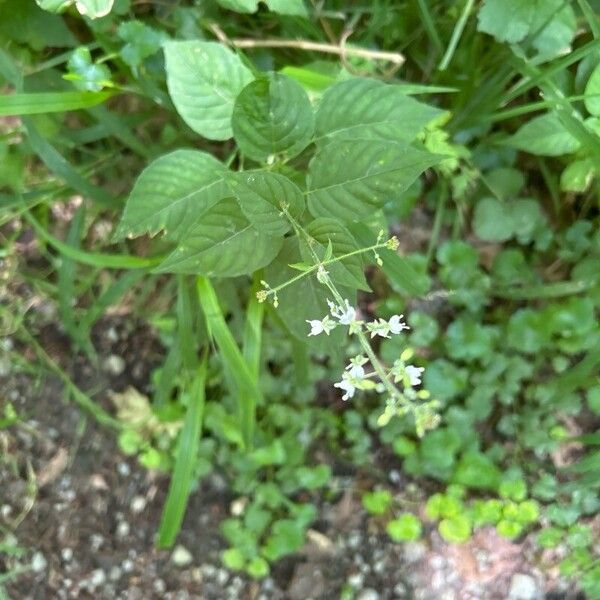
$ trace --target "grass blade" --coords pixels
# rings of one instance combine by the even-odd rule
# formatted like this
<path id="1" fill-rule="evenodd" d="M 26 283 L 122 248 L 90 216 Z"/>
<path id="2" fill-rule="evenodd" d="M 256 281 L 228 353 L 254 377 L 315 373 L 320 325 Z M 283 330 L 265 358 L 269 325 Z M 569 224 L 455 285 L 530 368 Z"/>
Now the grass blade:
<path id="1" fill-rule="evenodd" d="M 264 313 L 264 303 L 259 303 L 255 293 L 262 288 L 260 281 L 262 276 L 261 272 L 257 272 L 255 275 L 246 312 L 246 320 L 244 328 L 243 341 L 243 355 L 247 363 L 254 378 L 258 381 L 260 370 L 261 343 L 262 335 L 262 325 Z"/>
<path id="2" fill-rule="evenodd" d="M 94 92 L 68 91 L 62 92 L 22 93 L 8 94 L 0 97 L 0 116 L 18 116 L 70 111 L 89 108 L 101 103 L 113 96 L 114 92 L 106 91 Z"/>
<path id="3" fill-rule="evenodd" d="M 183 427 L 180 434 L 175 463 L 167 497 L 163 511 L 158 537 L 158 547 L 163 548 L 172 546 L 179 531 L 183 520 L 189 496 L 197 458 L 205 400 L 206 358 L 204 356 L 191 386 Z"/>
<path id="4" fill-rule="evenodd" d="M 197 288 L 200 302 L 206 318 L 207 327 L 217 346 L 229 379 L 233 382 L 234 390 L 238 404 L 238 412 L 240 420 L 240 427 L 246 450 L 252 446 L 254 432 L 256 405 L 262 401 L 262 396 L 257 383 L 257 378 L 253 376 L 251 371 L 234 338 L 226 322 L 220 307 L 216 293 L 211 283 L 206 277 L 200 276 L 197 280 Z"/>
<path id="5" fill-rule="evenodd" d="M 59 240 L 46 231 L 43 226 L 29 213 L 27 212 L 22 215 L 32 226 L 43 240 L 67 257 L 81 263 L 96 267 L 120 269 L 143 269 L 153 267 L 157 265 L 164 260 L 164 257 L 146 258 L 142 258 L 134 256 L 126 255 L 95 253 L 86 252 L 72 247 Z"/>

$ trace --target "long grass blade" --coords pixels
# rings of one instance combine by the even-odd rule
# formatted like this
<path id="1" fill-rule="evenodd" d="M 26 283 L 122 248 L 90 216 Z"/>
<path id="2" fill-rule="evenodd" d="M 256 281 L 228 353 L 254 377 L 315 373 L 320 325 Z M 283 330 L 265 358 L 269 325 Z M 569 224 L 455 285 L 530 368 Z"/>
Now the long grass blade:
<path id="1" fill-rule="evenodd" d="M 162 516 L 158 537 L 158 546 L 164 548 L 172 546 L 181 527 L 187 505 L 193 478 L 198 452 L 205 401 L 206 356 L 201 361 L 196 375 L 191 385 L 183 427 L 180 434 L 172 477 Z"/>
<path id="2" fill-rule="evenodd" d="M 244 328 L 243 341 L 242 347 L 243 351 L 243 355 L 255 380 L 258 380 L 260 371 L 261 342 L 262 334 L 262 325 L 264 313 L 264 303 L 260 303 L 256 296 L 256 292 L 260 290 L 262 286 L 260 282 L 262 276 L 261 272 L 257 272 L 254 277 L 253 285 L 251 289 L 249 302 L 246 311 L 246 320 Z"/>
<path id="3" fill-rule="evenodd" d="M 102 103 L 112 96 L 114 92 L 106 91 L 94 92 L 68 91 L 63 92 L 21 93 L 9 94 L 0 96 L 0 116 L 18 116 L 70 111 L 89 108 Z"/>
<path id="4" fill-rule="evenodd" d="M 229 379 L 233 382 L 234 390 L 238 404 L 238 413 L 240 420 L 240 428 L 246 449 L 251 449 L 253 442 L 256 406 L 262 402 L 262 397 L 258 384 L 238 346 L 226 322 L 220 307 L 216 293 L 211 283 L 206 277 L 200 276 L 197 280 L 197 286 L 200 303 L 205 315 L 208 331 L 215 341 Z"/>

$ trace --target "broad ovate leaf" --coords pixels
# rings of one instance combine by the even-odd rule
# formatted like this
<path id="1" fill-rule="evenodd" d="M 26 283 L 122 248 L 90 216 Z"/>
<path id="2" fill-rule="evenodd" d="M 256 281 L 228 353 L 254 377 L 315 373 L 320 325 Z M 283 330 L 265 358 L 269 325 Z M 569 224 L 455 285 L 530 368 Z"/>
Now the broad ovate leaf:
<path id="1" fill-rule="evenodd" d="M 490 34 L 500 42 L 516 43 L 522 41 L 529 32 L 535 6 L 535 1 L 512 0 L 484 0 L 478 14 L 478 30 Z"/>
<path id="2" fill-rule="evenodd" d="M 204 213 L 201 220 L 187 232 L 185 238 L 181 240 L 178 246 L 159 266 L 155 271 L 172 273 L 201 274 L 210 277 L 233 277 L 251 273 L 269 264 L 279 252 L 283 240 L 262 233 L 255 229 L 241 213 L 237 202 L 231 198 L 223 200 Z"/>
<path id="3" fill-rule="evenodd" d="M 216 42 L 190 41 L 168 41 L 164 46 L 168 89 L 176 109 L 184 121 L 196 132 L 211 140 L 226 140 L 232 136 L 231 119 L 235 99 L 239 93 L 252 79 L 252 74 L 232 50 Z"/>
<path id="4" fill-rule="evenodd" d="M 181 149 L 162 156 L 150 163 L 139 176 L 127 201 L 122 219 L 116 234 L 119 237 L 132 236 L 145 233 L 154 234 L 162 229 L 169 239 L 179 240 L 185 232 L 199 220 L 204 213 L 220 200 L 230 195 L 224 178 L 227 171 L 224 165 L 211 155 L 200 151 Z"/>
<path id="5" fill-rule="evenodd" d="M 379 141 L 357 140 L 351 141 L 332 142 L 320 149 L 310 163 L 308 177 L 308 209 L 314 217 L 330 217 L 343 222 L 359 221 L 367 217 L 375 210 L 396 199 L 428 168 L 439 162 L 441 157 L 430 153 L 421 151 L 405 144 Z"/>
<path id="6" fill-rule="evenodd" d="M 77 9 L 81 15 L 89 17 L 90 19 L 94 19 L 106 16 L 111 12 L 114 2 L 114 0 L 76 0 L 76 5 Z"/>
<path id="7" fill-rule="evenodd" d="M 509 145 L 535 155 L 548 156 L 558 156 L 575 152 L 580 148 L 580 142 L 564 127 L 559 118 L 555 113 L 550 112 L 530 120 L 505 142 Z"/>
<path id="8" fill-rule="evenodd" d="M 309 223 L 305 229 L 309 237 L 309 241 L 301 237 L 300 247 L 303 260 L 314 265 L 316 261 L 315 255 L 320 260 L 325 259 L 328 247 L 332 249 L 332 258 L 337 258 L 355 251 L 359 249 L 358 245 L 349 231 L 335 219 L 327 218 L 317 218 Z M 336 261 L 325 266 L 334 282 L 354 288 L 370 291 L 363 272 L 363 260 L 360 253 L 340 261 Z"/>
<path id="9" fill-rule="evenodd" d="M 316 122 L 316 134 L 318 138 L 329 137 L 338 140 L 365 139 L 400 141 L 412 141 L 424 128 L 429 123 L 441 114 L 440 110 L 417 101 L 406 94 L 401 87 L 366 78 L 354 78 L 333 85 L 325 93 L 317 109 Z"/>
<path id="10" fill-rule="evenodd" d="M 304 149 L 310 141 L 314 130 L 314 117 L 312 107 L 306 93 L 299 84 L 287 76 L 276 73 L 270 73 L 248 84 L 235 100 L 232 119 L 232 126 L 235 139 L 243 153 L 256 160 L 263 161 L 276 154 L 285 154 L 288 158 L 296 155 Z"/>
<path id="11" fill-rule="evenodd" d="M 283 235 L 289 230 L 291 225 L 285 213 L 286 210 L 294 219 L 300 217 L 304 211 L 305 206 L 304 197 L 301 191 L 291 180 L 280 174 L 256 170 L 258 171 L 248 171 L 232 174 L 228 177 L 228 183 L 239 204 L 241 210 L 253 226 L 261 232 L 272 235 Z"/>

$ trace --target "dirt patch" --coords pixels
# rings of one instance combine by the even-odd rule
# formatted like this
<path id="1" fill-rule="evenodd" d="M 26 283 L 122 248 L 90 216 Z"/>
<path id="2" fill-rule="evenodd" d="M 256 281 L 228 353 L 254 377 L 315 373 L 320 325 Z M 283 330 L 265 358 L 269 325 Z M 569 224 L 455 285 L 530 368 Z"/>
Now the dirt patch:
<path id="1" fill-rule="evenodd" d="M 168 477 L 142 469 L 136 461 L 122 456 L 115 444 L 114 432 L 99 426 L 65 398 L 61 384 L 50 376 L 38 381 L 25 374 L 9 374 L 0 379 L 0 402 L 11 401 L 23 421 L 0 431 L 0 523 L 5 540 L 0 553 L 0 572 L 9 578 L 4 584 L 11 600 L 86 599 L 121 599 L 291 600 L 349 598 L 360 600 L 411 599 L 418 600 L 466 600 L 543 599 L 543 590 L 556 589 L 557 581 L 537 568 L 532 547 L 527 541 L 515 545 L 497 537 L 493 530 L 481 530 L 466 545 L 448 545 L 432 530 L 423 541 L 402 545 L 394 544 L 383 532 L 382 523 L 367 517 L 361 510 L 357 483 L 360 473 L 338 478 L 339 488 L 347 491 L 332 503 L 323 503 L 316 523 L 302 552 L 275 564 L 271 576 L 259 583 L 223 569 L 218 556 L 225 546 L 218 532 L 218 523 L 229 514 L 231 500 L 225 481 L 218 475 L 207 477 L 192 496 L 176 551 L 159 551 L 153 546 L 168 485 Z M 147 392 L 150 369 L 160 357 L 160 348 L 150 331 L 118 320 L 101 324 L 94 340 L 100 355 L 97 369 L 82 357 L 70 358 L 66 339 L 51 328 L 43 331 L 44 345 L 81 386 L 98 391 L 95 397 L 106 409 L 112 408 L 107 398 L 109 391 L 122 391 L 128 384 Z M 116 375 L 105 368 L 110 356 L 122 358 Z M 397 493 L 401 493 L 400 484 L 393 476 L 388 484 Z M 532 596 L 516 596 L 515 585 Z M 577 598 L 561 592 L 551 598 Z M 14 569 L 25 568 L 19 575 Z"/>

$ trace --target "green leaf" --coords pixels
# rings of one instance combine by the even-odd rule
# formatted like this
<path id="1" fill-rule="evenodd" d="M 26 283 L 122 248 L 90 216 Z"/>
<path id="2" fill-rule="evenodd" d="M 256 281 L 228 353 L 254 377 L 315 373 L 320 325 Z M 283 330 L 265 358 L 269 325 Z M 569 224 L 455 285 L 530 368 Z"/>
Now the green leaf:
<path id="1" fill-rule="evenodd" d="M 272 532 L 267 541 L 263 551 L 264 556 L 269 560 L 274 561 L 287 554 L 293 553 L 301 547 L 304 541 L 304 530 L 298 522 L 290 519 L 283 519 L 275 522 L 272 528 Z"/>
<path id="2" fill-rule="evenodd" d="M 575 152 L 580 148 L 581 144 L 562 124 L 557 114 L 553 113 L 547 113 L 529 121 L 504 142 L 508 145 L 535 155 L 548 156 L 558 156 Z"/>
<path id="3" fill-rule="evenodd" d="M 169 39 L 167 33 L 152 28 L 141 21 L 136 20 L 120 23 L 117 33 L 120 39 L 126 43 L 120 53 L 122 58 L 130 67 L 134 68 L 140 65 L 144 60 L 157 52 L 161 47 L 165 41 Z"/>
<path id="4" fill-rule="evenodd" d="M 310 247 L 321 260 L 325 260 L 327 249 L 331 247 L 334 258 L 358 250 L 358 245 L 348 230 L 335 220 L 327 218 L 317 218 L 308 224 L 305 230 L 312 240 Z M 340 284 L 359 289 L 370 291 L 363 272 L 363 264 L 362 257 L 358 254 L 330 264 L 325 267 L 334 281 Z M 314 258 L 307 242 L 301 237 L 300 250 L 305 261 L 314 264 Z"/>
<path id="5" fill-rule="evenodd" d="M 316 136 L 321 137 L 331 137 L 337 140 L 347 140 L 364 139 L 411 142 L 430 122 L 441 114 L 440 110 L 417 101 L 409 96 L 398 86 L 386 84 L 376 80 L 363 78 L 354 78 L 333 85 L 325 93 L 317 109 L 316 124 Z"/>
<path id="6" fill-rule="evenodd" d="M 537 5 L 533 6 L 531 26 L 530 25 L 531 44 L 545 60 L 558 56 L 568 54 L 571 49 L 571 42 L 576 32 L 577 26 L 577 20 L 573 9 L 568 2 L 561 0 L 537 0 Z"/>
<path id="7" fill-rule="evenodd" d="M 600 64 L 598 64 L 591 74 L 587 82 L 585 89 L 585 95 L 589 96 L 584 99 L 585 106 L 589 113 L 595 116 L 600 116 Z"/>
<path id="8" fill-rule="evenodd" d="M 297 186 L 285 176 L 279 174 L 257 170 L 258 171 L 247 171 L 231 174 L 228 178 L 228 182 L 237 200 L 242 211 L 255 228 L 262 232 L 272 235 L 282 235 L 290 230 L 291 224 L 283 211 L 283 207 L 296 219 L 300 217 L 304 211 L 305 206 L 303 194 Z"/>
<path id="9" fill-rule="evenodd" d="M 92 19 L 103 17 L 110 13 L 114 4 L 114 0 L 76 0 L 76 6 L 79 13 Z"/>
<path id="10" fill-rule="evenodd" d="M 55 92 L 8 94 L 0 96 L 0 116 L 12 116 L 49 113 L 69 111 L 92 107 L 105 101 L 114 94 L 109 91 L 100 92 L 76 91 L 69 92 Z"/>
<path id="11" fill-rule="evenodd" d="M 308 14 L 305 6 L 303 0 L 264 0 L 271 11 L 284 15 L 299 16 L 307 16 Z"/>
<path id="12" fill-rule="evenodd" d="M 479 199 L 475 207 L 473 222 L 473 228 L 475 233 L 480 239 L 488 241 L 505 241 L 512 237 L 513 233 L 513 221 L 507 209 L 507 204 L 491 197 Z"/>
<path id="13" fill-rule="evenodd" d="M 469 519 L 463 515 L 456 515 L 454 517 L 442 520 L 439 524 L 438 528 L 440 534 L 446 541 L 456 543 L 462 543 L 471 538 L 472 525 Z"/>
<path id="14" fill-rule="evenodd" d="M 368 492 L 363 495 L 362 500 L 363 507 L 371 514 L 376 515 L 383 515 L 390 509 L 392 502 L 392 496 L 390 491 L 386 490 L 373 490 L 375 491 Z"/>
<path id="15" fill-rule="evenodd" d="M 59 13 L 63 11 L 70 6 L 73 2 L 73 0 L 36 0 L 37 5 L 44 10 L 55 13 Z"/>
<path id="16" fill-rule="evenodd" d="M 422 533 L 422 525 L 420 519 L 411 513 L 403 513 L 397 518 L 389 522 L 386 526 L 386 530 L 389 536 L 395 541 L 414 541 L 420 538 Z"/>
<path id="17" fill-rule="evenodd" d="M 220 200 L 231 195 L 224 179 L 226 172 L 225 166 L 210 154 L 194 150 L 181 149 L 159 157 L 144 169 L 135 184 L 126 204 L 123 216 L 115 235 L 121 237 L 145 233 L 154 234 L 163 229 L 168 239 L 179 240 L 201 218 L 203 214 Z"/>
<path id="18" fill-rule="evenodd" d="M 246 13 L 250 13 L 257 12 L 259 0 L 217 0 L 217 3 L 223 7 L 237 12 Z"/>
<path id="19" fill-rule="evenodd" d="M 303 16 L 307 16 L 307 12 L 302 0 L 262 0 L 271 11 L 286 15 Z M 258 8 L 259 0 L 217 0 L 217 3 L 228 9 L 243 13 L 252 13 L 256 12 Z"/>
<path id="20" fill-rule="evenodd" d="M 460 460 L 456 468 L 453 478 L 453 482 L 477 489 L 496 489 L 500 479 L 500 472 L 491 460 L 484 454 L 477 452 L 466 452 Z"/>
<path id="21" fill-rule="evenodd" d="M 270 570 L 269 564 L 266 560 L 261 557 L 257 556 L 252 558 L 248 563 L 246 567 L 246 572 L 253 578 L 257 579 L 261 579 L 265 577 L 269 574 Z"/>
<path id="22" fill-rule="evenodd" d="M 400 143 L 360 140 L 333 142 L 323 147 L 310 162 L 308 177 L 308 209 L 314 217 L 332 217 L 343 222 L 358 221 L 367 217 L 375 210 L 394 200 L 415 181 L 423 171 L 440 161 L 439 156 L 420 151 Z"/>
<path id="23" fill-rule="evenodd" d="M 245 557 L 241 551 L 237 548 L 229 548 L 221 553 L 221 559 L 223 563 L 228 569 L 233 570 L 239 570 L 243 569 L 246 563 Z"/>
<path id="24" fill-rule="evenodd" d="M 272 155 L 285 153 L 288 158 L 298 155 L 310 142 L 314 128 L 314 117 L 312 107 L 306 93 L 298 83 L 282 74 L 271 73 L 248 84 L 240 93 L 235 101 L 232 118 L 233 133 L 237 143 L 244 154 L 258 161 L 265 161 Z"/>
<path id="25" fill-rule="evenodd" d="M 597 173 L 596 167 L 594 161 L 589 158 L 573 161 L 565 168 L 560 177 L 560 189 L 565 192 L 582 193 L 588 189 Z"/>
<path id="26" fill-rule="evenodd" d="M 206 360 L 203 360 L 191 386 L 186 413 L 177 448 L 173 473 L 167 497 L 163 511 L 158 537 L 158 545 L 163 548 L 172 546 L 181 527 L 187 504 L 197 459 L 205 396 Z"/>
<path id="27" fill-rule="evenodd" d="M 164 46 L 168 89 L 176 109 L 185 122 L 196 132 L 209 139 L 218 140 L 226 140 L 232 136 L 231 119 L 235 99 L 239 93 L 252 79 L 252 74 L 233 51 L 216 42 L 189 41 L 169 41 Z"/>
<path id="28" fill-rule="evenodd" d="M 73 85 L 79 90 L 86 91 L 99 92 L 110 79 L 111 73 L 107 66 L 103 64 L 95 64 L 92 60 L 90 51 L 86 46 L 82 46 L 74 50 L 68 61 L 69 74 L 65 77 L 73 81 Z"/>
<path id="29" fill-rule="evenodd" d="M 516 43 L 523 40 L 529 32 L 532 17 L 535 6 L 533 1 L 511 0 L 485 0 L 478 14 L 478 30 L 492 35 L 500 42 Z"/>
<path id="30" fill-rule="evenodd" d="M 157 267 L 156 272 L 202 274 L 208 277 L 232 277 L 252 273 L 270 263 L 281 249 L 282 240 L 261 233 L 253 227 L 241 213 L 234 199 L 227 199 L 220 202 L 204 213 L 200 222 L 187 231 L 178 248 L 173 252 Z"/>

